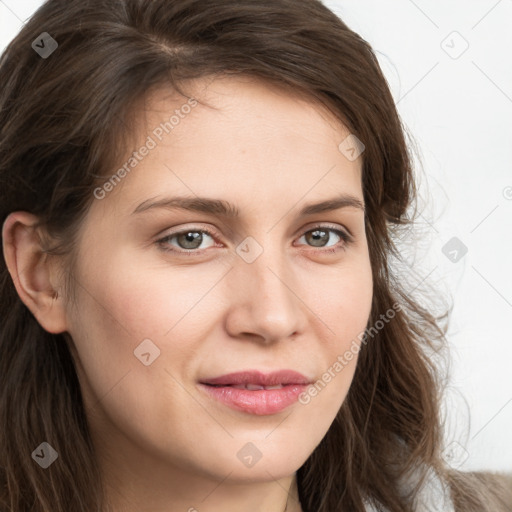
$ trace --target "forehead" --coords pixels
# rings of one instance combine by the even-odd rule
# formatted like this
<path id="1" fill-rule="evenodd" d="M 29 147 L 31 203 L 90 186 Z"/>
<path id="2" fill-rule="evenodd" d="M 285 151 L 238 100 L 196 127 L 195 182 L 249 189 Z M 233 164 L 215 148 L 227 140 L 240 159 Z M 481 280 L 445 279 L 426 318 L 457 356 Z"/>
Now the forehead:
<path id="1" fill-rule="evenodd" d="M 190 130 L 199 131 L 202 136 L 214 136 L 222 130 L 225 135 L 229 134 L 229 127 L 232 135 L 238 135 L 233 142 L 253 139 L 252 130 L 257 130 L 259 135 L 267 133 L 270 140 L 276 134 L 297 136 L 323 143 L 327 143 L 327 138 L 339 138 L 340 133 L 348 132 L 346 128 L 336 116 L 316 98 L 290 86 L 281 85 L 265 81 L 256 77 L 242 75 L 235 77 L 219 77 L 212 79 L 204 78 L 188 82 L 185 86 L 184 96 L 175 91 L 162 88 L 151 90 L 143 99 L 143 105 L 139 106 L 138 121 L 139 135 L 143 135 L 162 122 L 170 121 L 170 114 L 176 113 L 178 118 L 173 120 L 172 132 L 176 141 L 183 135 L 190 137 Z M 199 108 L 187 109 L 190 96 L 200 101 Z M 188 119 L 187 123 L 183 123 L 184 119 Z"/>
<path id="2" fill-rule="evenodd" d="M 347 128 L 325 107 L 305 96 L 251 77 L 238 77 L 191 81 L 184 90 L 188 97 L 164 88 L 154 90 L 146 96 L 134 118 L 131 149 L 124 162 L 119 162 L 129 171 L 109 199 L 120 201 L 129 208 L 141 199 L 172 193 L 213 196 L 232 200 L 234 195 L 243 203 L 267 197 L 278 202 L 288 196 L 296 201 L 307 192 L 309 200 L 334 190 L 361 196 L 361 158 L 351 162 L 339 151 L 338 146 L 349 134 Z M 137 159 L 132 155 L 133 150 L 139 153 Z"/>

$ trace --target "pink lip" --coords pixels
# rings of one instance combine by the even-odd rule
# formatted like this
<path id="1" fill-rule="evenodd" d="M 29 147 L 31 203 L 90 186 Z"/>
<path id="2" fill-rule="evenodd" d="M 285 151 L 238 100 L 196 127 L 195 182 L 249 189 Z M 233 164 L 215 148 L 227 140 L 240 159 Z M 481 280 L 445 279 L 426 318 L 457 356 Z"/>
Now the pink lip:
<path id="1" fill-rule="evenodd" d="M 298 396 L 302 393 L 310 382 L 303 374 L 290 370 L 283 370 L 267 374 L 257 371 L 248 371 L 232 373 L 214 378 L 202 380 L 200 385 L 210 396 L 232 408 L 256 415 L 268 415 L 278 413 L 291 405 L 298 400 Z M 257 390 L 243 389 L 238 388 L 245 385 L 262 386 L 283 386 L 278 389 L 261 389 Z"/>

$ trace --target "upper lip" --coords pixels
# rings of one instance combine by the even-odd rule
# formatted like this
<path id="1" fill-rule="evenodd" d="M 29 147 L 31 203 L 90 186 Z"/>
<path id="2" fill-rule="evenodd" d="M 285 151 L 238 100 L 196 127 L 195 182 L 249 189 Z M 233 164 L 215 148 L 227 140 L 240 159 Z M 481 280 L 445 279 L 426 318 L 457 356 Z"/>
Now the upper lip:
<path id="1" fill-rule="evenodd" d="M 231 373 L 212 378 L 205 379 L 200 381 L 202 384 L 215 385 L 244 385 L 251 384 L 263 386 L 288 385 L 305 385 L 310 383 L 309 379 L 300 373 L 292 370 L 280 370 L 269 373 L 265 373 L 255 370 L 244 371 Z"/>

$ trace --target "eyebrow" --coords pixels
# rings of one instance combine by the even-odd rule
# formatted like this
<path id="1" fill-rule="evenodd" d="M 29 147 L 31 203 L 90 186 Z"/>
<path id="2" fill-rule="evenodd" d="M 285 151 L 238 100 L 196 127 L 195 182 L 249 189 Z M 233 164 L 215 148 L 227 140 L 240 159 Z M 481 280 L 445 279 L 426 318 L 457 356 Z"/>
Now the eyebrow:
<path id="1" fill-rule="evenodd" d="M 201 197 L 173 197 L 156 200 L 150 199 L 143 202 L 136 207 L 132 214 L 136 214 L 157 208 L 172 209 L 181 209 L 185 210 L 219 215 L 228 218 L 235 218 L 240 216 L 240 210 L 234 205 L 224 200 Z M 306 216 L 349 207 L 360 209 L 364 212 L 366 207 L 363 202 L 355 196 L 348 194 L 343 194 L 336 197 L 320 202 L 307 204 L 299 211 L 299 216 Z"/>

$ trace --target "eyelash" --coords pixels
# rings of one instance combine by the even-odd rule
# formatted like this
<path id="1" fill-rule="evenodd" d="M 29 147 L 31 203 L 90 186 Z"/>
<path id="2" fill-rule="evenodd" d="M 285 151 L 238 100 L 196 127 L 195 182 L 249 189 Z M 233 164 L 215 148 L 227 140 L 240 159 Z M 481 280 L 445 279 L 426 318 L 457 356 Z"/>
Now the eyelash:
<path id="1" fill-rule="evenodd" d="M 165 243 L 177 236 L 191 232 L 196 233 L 206 234 L 215 240 L 218 234 L 208 229 L 202 229 L 191 228 L 168 234 L 168 235 L 156 241 L 162 251 L 173 253 L 180 255 L 192 256 L 199 255 L 209 249 L 191 249 L 187 250 L 183 249 L 170 249 L 168 244 Z M 336 228 L 326 225 L 319 225 L 311 228 L 302 233 L 301 237 L 308 233 L 316 231 L 328 231 L 333 232 L 339 236 L 343 241 L 343 245 L 330 248 L 319 248 L 319 251 L 323 253 L 336 253 L 341 250 L 346 251 L 348 246 L 354 242 L 353 237 L 346 232 Z"/>

